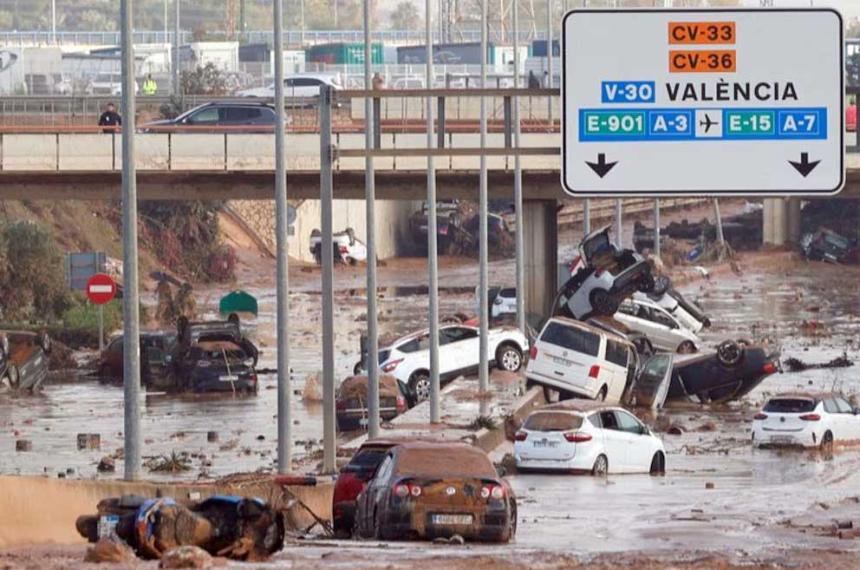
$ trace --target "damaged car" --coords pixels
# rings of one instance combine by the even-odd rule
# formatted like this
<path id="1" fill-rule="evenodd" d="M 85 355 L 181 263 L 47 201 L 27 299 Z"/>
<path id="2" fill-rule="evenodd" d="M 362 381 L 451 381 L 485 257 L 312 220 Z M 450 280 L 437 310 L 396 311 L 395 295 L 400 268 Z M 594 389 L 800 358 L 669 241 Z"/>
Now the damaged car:
<path id="1" fill-rule="evenodd" d="M 258 357 L 258 350 L 242 333 L 238 320 L 199 322 L 191 323 L 181 318 L 178 327 L 178 337 L 179 341 L 174 358 L 177 381 L 181 389 L 197 392 L 213 392 L 256 393 L 258 386 L 256 368 Z"/>
<path id="2" fill-rule="evenodd" d="M 355 231 L 351 228 L 347 228 L 346 230 L 333 234 L 333 259 L 335 263 L 354 265 L 367 260 L 367 252 L 366 245 L 355 236 Z M 313 229 L 310 238 L 310 252 L 318 265 L 322 265 L 322 232 L 318 229 Z"/>
<path id="3" fill-rule="evenodd" d="M 216 495 L 202 501 L 183 501 L 167 497 L 151 499 L 135 496 L 125 496 L 99 501 L 96 515 L 83 515 L 76 520 L 76 528 L 81 536 L 94 543 L 104 536 L 114 535 L 128 544 L 138 556 L 147 559 L 159 559 L 167 552 L 180 546 L 198 546 L 212 555 L 243 561 L 263 561 L 283 547 L 284 523 L 280 513 L 262 499 L 222 495 Z"/>
<path id="4" fill-rule="evenodd" d="M 828 229 L 821 228 L 815 232 L 806 234 L 802 237 L 800 245 L 807 259 L 814 261 L 824 261 L 832 263 L 845 263 L 860 258 L 858 244 L 854 241 Z"/>
<path id="5" fill-rule="evenodd" d="M 833 444 L 855 443 L 860 442 L 860 408 L 854 407 L 840 393 L 824 393 L 797 392 L 780 394 L 769 399 L 762 408 L 754 417 L 752 425 L 752 441 L 755 446 L 764 447 L 788 446 L 809 448 L 820 447 L 824 450 L 832 450 Z"/>
<path id="6" fill-rule="evenodd" d="M 37 333 L 18 331 L 0 332 L 0 393 L 7 392 L 14 392 L 21 393 L 38 391 L 47 377 L 49 369 L 49 357 L 52 346 L 51 338 L 45 333 Z"/>
<path id="7" fill-rule="evenodd" d="M 388 540 L 449 538 L 457 534 L 467 540 L 497 542 L 508 542 L 515 536 L 517 525 L 517 502 L 512 488 L 498 473 L 486 454 L 478 448 L 462 443 L 409 442 L 391 448 L 358 498 L 355 519 L 355 533 L 358 537 Z"/>
<path id="8" fill-rule="evenodd" d="M 581 320 L 596 315 L 610 316 L 614 314 L 623 300 L 637 291 L 648 293 L 654 289 L 655 281 L 650 263 L 640 255 L 632 250 L 618 248 L 610 241 L 608 226 L 587 235 L 579 245 L 579 255 L 571 265 L 571 277 L 559 291 L 553 303 L 554 316 L 569 316 Z"/>
<path id="9" fill-rule="evenodd" d="M 360 375 L 347 378 L 339 385 L 336 395 L 336 418 L 338 431 L 349 431 L 363 429 L 367 429 L 369 416 L 368 403 L 368 376 Z M 379 410 L 380 418 L 384 421 L 390 421 L 408 409 L 408 388 L 399 380 L 393 376 L 384 374 L 379 376 Z"/>
<path id="10" fill-rule="evenodd" d="M 407 387 L 411 406 L 430 398 L 430 338 L 429 329 L 401 337 L 390 345 L 379 350 L 379 366 L 382 373 L 392 375 Z M 440 382 L 448 382 L 459 376 L 475 373 L 478 369 L 480 356 L 479 343 L 479 328 L 455 324 L 441 326 L 439 330 L 439 354 Z M 517 372 L 522 367 L 529 342 L 523 333 L 514 327 L 503 326 L 490 329 L 488 339 L 491 364 L 504 371 Z M 356 375 L 365 373 L 366 349 L 362 347 L 362 360 L 355 365 L 354 370 Z"/>
<path id="11" fill-rule="evenodd" d="M 628 329 L 645 335 L 649 340 L 654 348 L 664 351 L 683 353 L 693 353 L 697 351 L 701 341 L 699 337 L 672 314 L 654 302 L 649 299 L 637 298 L 625 299 L 621 304 L 618 312 L 612 317 L 617 321 L 625 325 Z"/>
<path id="12" fill-rule="evenodd" d="M 170 331 L 140 331 L 140 342 L 141 382 L 147 389 L 170 390 L 176 388 L 176 380 L 173 362 L 173 354 L 176 349 L 177 341 L 177 333 Z M 102 381 L 117 382 L 122 382 L 124 367 L 124 337 L 120 335 L 110 341 L 100 355 L 98 366 L 98 375 Z"/>
<path id="13" fill-rule="evenodd" d="M 518 471 L 568 471 L 589 473 L 596 476 L 620 473 L 648 473 L 656 475 L 665 473 L 666 455 L 662 441 L 653 434 L 649 428 L 631 413 L 623 409 L 587 400 L 575 399 L 543 407 L 531 413 L 515 436 L 514 455 Z"/>

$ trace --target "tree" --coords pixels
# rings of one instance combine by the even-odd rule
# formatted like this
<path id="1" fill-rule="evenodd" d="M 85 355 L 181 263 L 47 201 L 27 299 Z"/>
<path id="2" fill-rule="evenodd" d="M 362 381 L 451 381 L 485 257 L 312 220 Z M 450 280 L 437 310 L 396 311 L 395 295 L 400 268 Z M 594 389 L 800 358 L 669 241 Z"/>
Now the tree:
<path id="1" fill-rule="evenodd" d="M 183 71 L 180 80 L 182 93 L 189 95 L 223 95 L 227 94 L 227 82 L 222 72 L 211 62 L 202 67 L 199 66 L 191 71 Z"/>
<path id="2" fill-rule="evenodd" d="M 390 28 L 393 30 L 411 30 L 420 29 L 423 24 L 423 19 L 418 9 L 414 3 L 409 0 L 401 0 L 391 14 L 390 19 Z"/>

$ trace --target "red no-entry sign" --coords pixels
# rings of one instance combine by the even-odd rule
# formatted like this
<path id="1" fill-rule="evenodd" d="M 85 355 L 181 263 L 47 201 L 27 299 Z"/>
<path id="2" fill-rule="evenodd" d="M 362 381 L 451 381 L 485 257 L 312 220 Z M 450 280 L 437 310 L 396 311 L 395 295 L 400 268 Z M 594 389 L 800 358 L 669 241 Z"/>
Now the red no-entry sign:
<path id="1" fill-rule="evenodd" d="M 98 305 L 105 304 L 115 298 L 117 291 L 117 287 L 113 278 L 106 274 L 99 273 L 92 276 L 88 281 L 86 287 L 86 295 L 91 302 Z"/>

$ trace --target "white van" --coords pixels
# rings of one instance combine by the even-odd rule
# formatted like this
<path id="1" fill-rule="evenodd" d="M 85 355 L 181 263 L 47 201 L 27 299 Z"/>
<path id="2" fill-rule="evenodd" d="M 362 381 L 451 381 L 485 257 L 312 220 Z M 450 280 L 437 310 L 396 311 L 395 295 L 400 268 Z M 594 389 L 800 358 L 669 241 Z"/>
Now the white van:
<path id="1" fill-rule="evenodd" d="M 638 365 L 638 357 L 634 345 L 627 340 L 608 332 L 581 322 L 563 317 L 552 317 L 545 325 L 532 347 L 525 375 L 529 384 L 539 384 L 563 393 L 613 403 L 620 403 L 628 382 L 632 382 Z"/>

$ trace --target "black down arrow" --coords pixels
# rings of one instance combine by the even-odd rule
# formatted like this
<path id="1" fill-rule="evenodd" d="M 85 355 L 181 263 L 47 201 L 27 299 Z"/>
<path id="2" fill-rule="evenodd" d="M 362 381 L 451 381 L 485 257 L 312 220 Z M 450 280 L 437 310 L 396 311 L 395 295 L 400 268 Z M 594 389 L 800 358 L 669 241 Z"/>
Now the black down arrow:
<path id="1" fill-rule="evenodd" d="M 586 161 L 586 164 L 601 178 L 605 177 L 613 168 L 617 163 L 617 161 L 607 163 L 605 153 L 598 153 L 597 163 Z"/>
<path id="2" fill-rule="evenodd" d="M 808 152 L 802 152 L 800 162 L 790 161 L 789 162 L 805 179 L 817 166 L 822 161 L 818 160 L 810 162 Z"/>

